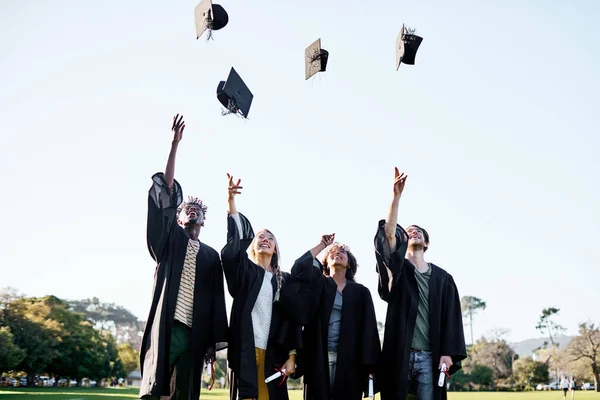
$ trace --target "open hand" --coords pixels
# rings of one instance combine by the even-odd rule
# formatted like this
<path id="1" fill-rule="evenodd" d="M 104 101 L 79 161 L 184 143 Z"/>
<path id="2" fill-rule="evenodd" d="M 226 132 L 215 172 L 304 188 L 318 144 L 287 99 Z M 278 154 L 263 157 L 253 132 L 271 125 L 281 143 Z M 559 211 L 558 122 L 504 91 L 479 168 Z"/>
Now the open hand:
<path id="1" fill-rule="evenodd" d="M 335 233 L 334 233 L 330 235 L 323 235 L 321 239 L 321 243 L 326 247 L 330 245 L 334 242 L 335 237 Z"/>
<path id="2" fill-rule="evenodd" d="M 173 142 L 177 143 L 182 139 L 183 133 L 185 127 L 185 123 L 183 120 L 183 116 L 178 114 L 173 118 L 173 124 L 172 129 L 174 133 Z"/>
<path id="3" fill-rule="evenodd" d="M 243 186 L 240 186 L 241 180 L 242 179 L 238 179 L 237 183 L 233 183 L 233 176 L 232 176 L 228 173 L 227 172 L 228 181 L 229 179 L 228 192 L 228 198 L 229 200 L 233 200 L 236 194 L 240 194 L 242 192 L 239 190 L 243 188 Z"/>
<path id="4" fill-rule="evenodd" d="M 394 195 L 397 196 L 401 195 L 404 189 L 405 183 L 407 177 L 404 173 L 400 173 L 397 167 L 395 167 L 395 173 L 393 189 Z"/>

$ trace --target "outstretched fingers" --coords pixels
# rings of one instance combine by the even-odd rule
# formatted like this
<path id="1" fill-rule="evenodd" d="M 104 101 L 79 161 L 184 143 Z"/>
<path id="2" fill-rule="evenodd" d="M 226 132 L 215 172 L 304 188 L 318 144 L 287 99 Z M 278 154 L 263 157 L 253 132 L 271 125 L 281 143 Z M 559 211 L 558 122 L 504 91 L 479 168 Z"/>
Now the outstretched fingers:
<path id="1" fill-rule="evenodd" d="M 407 175 L 406 176 L 403 172 L 401 175 L 395 178 L 394 182 L 395 184 L 400 183 L 402 183 L 406 181 Z"/>
<path id="2" fill-rule="evenodd" d="M 240 186 L 241 180 L 242 179 L 238 179 L 236 184 L 235 182 L 235 185 L 233 181 L 233 176 L 228 173 L 227 174 L 227 175 L 229 183 L 228 189 L 231 194 L 238 194 L 242 193 L 238 190 L 243 189 L 243 186 Z"/>
<path id="3" fill-rule="evenodd" d="M 185 122 L 183 122 L 183 115 L 176 114 L 174 118 L 173 119 L 173 124 L 172 129 L 175 130 L 182 130 L 185 126 Z"/>

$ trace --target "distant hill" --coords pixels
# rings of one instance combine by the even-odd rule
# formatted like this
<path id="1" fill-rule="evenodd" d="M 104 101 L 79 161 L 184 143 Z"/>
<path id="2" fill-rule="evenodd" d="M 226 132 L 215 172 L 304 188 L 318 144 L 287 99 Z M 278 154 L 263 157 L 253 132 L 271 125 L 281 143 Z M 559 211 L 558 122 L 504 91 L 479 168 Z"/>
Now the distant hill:
<path id="1" fill-rule="evenodd" d="M 522 341 L 513 343 L 509 343 L 509 346 L 521 357 L 531 356 L 533 354 L 534 350 L 542 346 L 544 342 L 548 338 L 537 338 L 535 339 L 529 339 Z M 575 336 L 563 336 L 556 337 L 558 338 L 554 340 L 559 344 L 559 348 L 565 348 L 574 337 Z"/>

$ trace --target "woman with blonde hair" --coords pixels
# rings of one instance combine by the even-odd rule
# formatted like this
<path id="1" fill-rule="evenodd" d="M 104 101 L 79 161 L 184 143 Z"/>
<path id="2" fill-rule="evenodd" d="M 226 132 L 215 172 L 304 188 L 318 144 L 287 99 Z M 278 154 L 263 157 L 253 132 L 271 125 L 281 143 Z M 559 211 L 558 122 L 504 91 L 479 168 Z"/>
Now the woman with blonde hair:
<path id="1" fill-rule="evenodd" d="M 286 378 L 295 372 L 296 352 L 301 336 L 301 327 L 290 320 L 279 303 L 279 298 L 282 289 L 290 275 L 282 272 L 279 264 L 280 254 L 278 245 L 273 233 L 265 229 L 260 231 L 255 235 L 248 219 L 242 214 L 238 212 L 235 203 L 235 195 L 241 193 L 240 179 L 234 184 L 233 177 L 228 174 L 229 183 L 227 243 L 220 253 L 229 292 L 233 299 L 230 322 L 228 357 L 229 366 L 232 371 L 230 381 L 230 400 L 245 399 L 272 400 L 288 400 Z M 267 384 L 265 379 L 278 371 L 282 371 L 282 377 Z"/>

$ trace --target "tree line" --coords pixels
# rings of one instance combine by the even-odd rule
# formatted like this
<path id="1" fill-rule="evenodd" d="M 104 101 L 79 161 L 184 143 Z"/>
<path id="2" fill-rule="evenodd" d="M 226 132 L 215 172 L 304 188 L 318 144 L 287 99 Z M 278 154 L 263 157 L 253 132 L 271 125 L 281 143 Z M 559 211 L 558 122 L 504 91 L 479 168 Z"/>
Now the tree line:
<path id="1" fill-rule="evenodd" d="M 491 333 L 488 338 L 483 337 L 474 342 L 473 337 L 473 321 L 477 314 L 486 308 L 486 302 L 474 296 L 463 296 L 461 303 L 465 325 L 469 327 L 471 344 L 467 346 L 468 357 L 463 363 L 463 368 L 452 377 L 451 386 L 455 390 L 532 390 L 539 384 L 548 384 L 552 380 L 560 380 L 561 376 L 574 377 L 579 384 L 586 382 L 594 382 L 595 390 L 600 392 L 598 381 L 600 377 L 600 326 L 591 322 L 580 322 L 578 334 L 565 346 L 561 347 L 556 338 L 567 330 L 559 323 L 560 309 L 555 307 L 543 308 L 535 327 L 546 340 L 532 355 L 520 358 L 509 345 L 505 339 L 509 331 L 500 329 Z"/>
<path id="2" fill-rule="evenodd" d="M 99 381 L 103 378 L 124 377 L 130 372 L 139 369 L 139 350 L 145 322 L 139 320 L 126 309 L 111 303 L 104 303 L 96 298 L 80 300 L 63 300 L 54 296 L 30 297 L 19 295 L 12 289 L 0 290 L 0 374 L 7 372 L 24 373 L 30 379 L 42 373 L 77 379 L 88 378 Z M 498 330 L 474 342 L 473 327 L 477 314 L 487 308 L 484 300 L 471 296 L 464 296 L 461 301 L 467 334 L 470 338 L 468 357 L 463 363 L 463 368 L 450 379 L 451 388 L 455 390 L 532 390 L 536 385 L 549 383 L 552 375 L 559 378 L 562 373 L 577 377 L 578 382 L 593 381 L 597 392 L 600 375 L 600 326 L 590 322 L 580 323 L 578 335 L 562 349 L 556 338 L 566 330 L 559 323 L 560 309 L 553 307 L 543 309 L 535 327 L 547 339 L 541 347 L 535 351 L 535 356 L 519 357 L 506 341 L 507 330 Z M 217 379 L 226 374 L 226 361 L 220 359 L 215 372 Z M 383 324 L 379 322 L 379 329 L 383 330 Z"/>
<path id="3" fill-rule="evenodd" d="M 55 296 L 27 297 L 18 294 L 12 289 L 0 290 L 0 374 L 10 372 L 27 375 L 30 385 L 34 376 L 44 373 L 55 376 L 76 379 L 88 378 L 99 381 L 104 378 L 126 377 L 128 373 L 139 368 L 139 353 L 140 333 L 143 329 L 143 323 L 125 309 L 112 304 L 102 303 L 97 298 L 74 301 L 63 300 Z"/>

